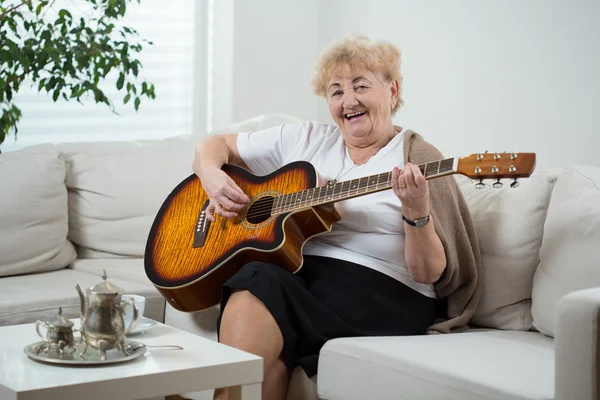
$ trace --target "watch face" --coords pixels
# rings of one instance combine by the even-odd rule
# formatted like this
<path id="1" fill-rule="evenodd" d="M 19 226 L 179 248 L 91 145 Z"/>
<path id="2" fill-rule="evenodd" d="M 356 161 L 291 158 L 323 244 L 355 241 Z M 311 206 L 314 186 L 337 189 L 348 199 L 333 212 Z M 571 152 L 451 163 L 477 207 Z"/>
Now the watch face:
<path id="1" fill-rule="evenodd" d="M 422 227 L 426 225 L 429 221 L 429 217 L 424 217 L 426 218 L 421 218 L 414 221 L 416 226 L 418 227 Z"/>

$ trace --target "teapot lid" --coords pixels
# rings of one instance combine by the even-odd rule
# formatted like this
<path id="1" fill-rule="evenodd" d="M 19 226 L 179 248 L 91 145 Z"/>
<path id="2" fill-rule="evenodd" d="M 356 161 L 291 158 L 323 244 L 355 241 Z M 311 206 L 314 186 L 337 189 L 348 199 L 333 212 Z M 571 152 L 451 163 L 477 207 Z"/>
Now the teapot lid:
<path id="1" fill-rule="evenodd" d="M 115 294 L 122 293 L 122 289 L 119 287 L 107 281 L 106 271 L 103 269 L 102 277 L 103 281 L 97 284 L 89 289 L 90 293 L 95 294 Z"/>
<path id="2" fill-rule="evenodd" d="M 50 321 L 48 321 L 48 324 L 53 326 L 56 327 L 69 327 L 74 325 L 74 323 L 62 315 L 62 307 L 59 307 L 58 313 L 56 317 Z"/>

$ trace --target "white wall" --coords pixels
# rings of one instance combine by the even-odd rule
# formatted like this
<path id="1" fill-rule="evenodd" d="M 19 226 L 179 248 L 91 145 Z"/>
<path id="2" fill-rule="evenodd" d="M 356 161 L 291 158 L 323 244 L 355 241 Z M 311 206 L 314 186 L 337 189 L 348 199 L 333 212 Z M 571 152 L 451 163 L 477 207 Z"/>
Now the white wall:
<path id="1" fill-rule="evenodd" d="M 318 50 L 319 10 L 319 0 L 237 0 L 235 6 L 233 73 L 233 95 L 232 116 L 235 121 L 266 113 L 280 113 L 293 115 L 305 119 L 314 119 L 318 117 L 318 101 L 312 93 L 310 86 L 313 61 Z"/>
<path id="2" fill-rule="evenodd" d="M 373 0 L 369 2 L 354 0 L 260 0 L 246 1 L 236 0 L 235 15 L 233 119 L 237 120 L 267 112 L 278 112 L 331 123 L 325 103 L 313 95 L 310 88 L 312 66 L 319 52 L 332 41 L 351 33 L 362 33 L 374 39 L 390 40 L 403 52 L 404 95 L 405 105 L 396 116 L 395 123 L 417 130 L 448 156 L 460 156 L 483 151 L 529 151 L 538 153 L 538 171 L 571 164 L 600 165 L 596 152 L 600 147 L 600 27 L 600 1 L 594 0 L 488 0 L 421 0 Z"/>

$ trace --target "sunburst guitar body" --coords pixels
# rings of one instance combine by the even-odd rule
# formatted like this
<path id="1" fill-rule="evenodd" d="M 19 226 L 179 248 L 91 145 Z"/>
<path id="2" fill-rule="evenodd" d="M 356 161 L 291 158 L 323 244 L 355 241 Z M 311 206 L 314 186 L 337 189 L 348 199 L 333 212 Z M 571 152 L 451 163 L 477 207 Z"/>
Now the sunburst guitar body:
<path id="1" fill-rule="evenodd" d="M 316 187 L 317 173 L 311 164 L 303 162 L 294 162 L 267 176 L 256 176 L 244 169 L 233 165 L 225 165 L 223 169 L 252 201 L 237 217 L 228 219 L 215 215 L 215 222 L 209 222 L 204 212 L 210 202 L 197 176 L 192 175 L 179 184 L 166 199 L 156 217 L 148 239 L 145 254 L 145 266 L 148 277 L 171 305 L 180 311 L 197 311 L 211 307 L 219 302 L 221 286 L 242 267 L 251 260 L 272 262 L 294 273 L 302 266 L 301 247 L 312 236 L 331 230 L 331 226 L 341 218 L 331 203 L 273 215 L 270 211 L 276 198 L 284 194 L 299 192 Z"/>

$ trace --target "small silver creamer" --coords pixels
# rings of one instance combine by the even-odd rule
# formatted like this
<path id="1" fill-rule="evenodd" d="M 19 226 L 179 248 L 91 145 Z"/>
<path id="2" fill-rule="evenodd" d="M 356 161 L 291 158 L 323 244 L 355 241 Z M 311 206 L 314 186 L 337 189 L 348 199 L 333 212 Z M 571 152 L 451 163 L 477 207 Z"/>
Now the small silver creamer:
<path id="1" fill-rule="evenodd" d="M 81 331 L 85 346 L 82 356 L 88 350 L 88 346 L 100 351 L 102 360 L 106 360 L 106 351 L 115 348 L 126 354 L 123 344 L 126 336 L 136 323 L 140 316 L 137 308 L 133 300 L 127 301 L 121 301 L 123 290 L 117 286 L 107 281 L 106 271 L 103 271 L 102 277 L 103 281 L 92 287 L 87 289 L 85 296 L 80 285 L 75 285 L 80 298 L 81 308 Z M 125 327 L 123 318 L 124 308 L 129 302 L 133 308 L 133 319 L 129 326 Z"/>

